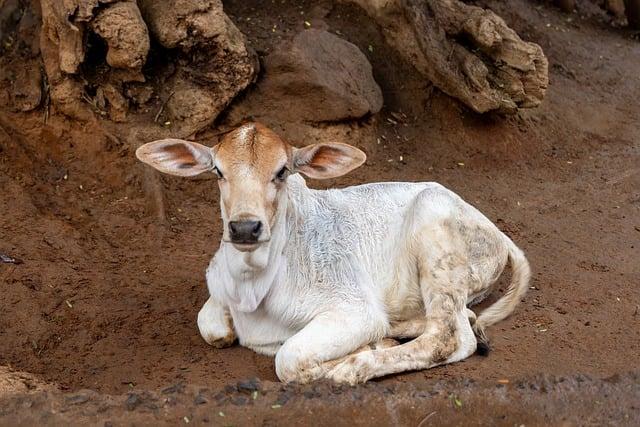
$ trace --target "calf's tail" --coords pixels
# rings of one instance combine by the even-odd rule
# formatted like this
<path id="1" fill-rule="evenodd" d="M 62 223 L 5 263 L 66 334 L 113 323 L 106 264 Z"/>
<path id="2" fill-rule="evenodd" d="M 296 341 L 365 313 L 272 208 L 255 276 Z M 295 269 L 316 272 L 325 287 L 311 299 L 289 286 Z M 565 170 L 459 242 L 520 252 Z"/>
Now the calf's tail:
<path id="1" fill-rule="evenodd" d="M 485 328 L 498 322 L 504 319 L 512 313 L 517 305 L 524 296 L 528 288 L 531 272 L 529 264 L 523 252 L 506 235 L 504 237 L 508 246 L 508 256 L 512 271 L 512 275 L 511 282 L 505 294 L 493 304 L 480 313 L 473 327 L 475 333 L 478 341 L 478 352 L 481 354 L 487 354 L 489 349 L 489 343 L 485 332 Z"/>

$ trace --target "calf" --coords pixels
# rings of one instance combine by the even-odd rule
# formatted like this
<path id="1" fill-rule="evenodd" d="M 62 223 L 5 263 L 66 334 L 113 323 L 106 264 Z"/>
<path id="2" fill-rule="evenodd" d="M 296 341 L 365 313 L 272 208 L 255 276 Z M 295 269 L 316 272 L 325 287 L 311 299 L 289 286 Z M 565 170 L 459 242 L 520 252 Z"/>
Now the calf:
<path id="1" fill-rule="evenodd" d="M 301 174 L 315 179 L 334 178 L 363 165 L 366 155 L 357 148 L 341 143 L 322 143 L 295 149 L 262 124 L 248 123 L 227 134 L 213 149 L 193 142 L 169 139 L 147 143 L 136 151 L 137 158 L 163 172 L 181 176 L 191 176 L 210 171 L 217 173 L 223 222 L 222 241 L 205 274 L 210 296 L 198 315 L 198 327 L 203 338 L 216 348 L 231 345 L 237 337 L 240 344 L 265 355 L 275 355 L 276 372 L 281 381 L 307 382 L 322 378 L 353 384 L 384 375 L 441 365 L 467 359 L 484 340 L 484 328 L 508 316 L 526 292 L 530 270 L 522 251 L 489 220 L 455 194 L 437 183 L 378 183 L 331 190 L 309 190 Z M 468 307 L 486 296 L 510 260 L 513 278 L 505 294 L 477 317 Z M 399 345 L 395 339 L 411 340 Z"/>

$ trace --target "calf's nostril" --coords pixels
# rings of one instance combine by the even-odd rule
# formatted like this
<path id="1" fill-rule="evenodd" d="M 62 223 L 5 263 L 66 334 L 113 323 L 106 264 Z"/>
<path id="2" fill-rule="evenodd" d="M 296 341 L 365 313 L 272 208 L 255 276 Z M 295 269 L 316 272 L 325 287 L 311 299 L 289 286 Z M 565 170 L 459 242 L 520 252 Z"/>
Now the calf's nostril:
<path id="1" fill-rule="evenodd" d="M 253 224 L 252 236 L 256 238 L 260 235 L 262 227 L 262 223 L 258 221 L 254 223 L 256 224 L 254 226 Z"/>
<path id="2" fill-rule="evenodd" d="M 229 223 L 230 232 L 233 234 L 237 234 L 236 222 L 233 221 Z"/>

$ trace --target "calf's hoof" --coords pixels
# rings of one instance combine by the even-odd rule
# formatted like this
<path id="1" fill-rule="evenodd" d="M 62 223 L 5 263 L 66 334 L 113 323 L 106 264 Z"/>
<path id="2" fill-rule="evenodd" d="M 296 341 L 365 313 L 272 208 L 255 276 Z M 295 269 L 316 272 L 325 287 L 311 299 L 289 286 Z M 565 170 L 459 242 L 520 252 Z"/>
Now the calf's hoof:
<path id="1" fill-rule="evenodd" d="M 365 351 L 348 356 L 345 358 L 326 374 L 327 378 L 332 380 L 337 383 L 347 384 L 352 386 L 363 383 L 372 378 L 374 375 L 373 369 L 375 361 L 374 354 L 370 351 Z"/>
<path id="2" fill-rule="evenodd" d="M 200 333 L 203 339 L 210 345 L 216 348 L 222 348 L 231 346 L 236 341 L 236 336 L 231 325 L 230 327 L 231 321 L 228 314 L 224 314 L 224 322 L 220 322 L 217 315 L 212 316 L 205 307 L 199 312 L 197 322 Z"/>

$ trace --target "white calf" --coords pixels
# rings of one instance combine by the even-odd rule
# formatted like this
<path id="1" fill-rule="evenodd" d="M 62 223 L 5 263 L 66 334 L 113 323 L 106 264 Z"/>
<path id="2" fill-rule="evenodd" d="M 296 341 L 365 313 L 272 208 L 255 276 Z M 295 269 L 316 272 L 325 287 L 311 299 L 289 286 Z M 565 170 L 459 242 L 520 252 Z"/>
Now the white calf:
<path id="1" fill-rule="evenodd" d="M 315 178 L 337 177 L 361 165 L 366 157 L 359 149 L 340 143 L 318 144 L 296 149 L 261 124 L 249 123 L 226 135 L 214 149 L 182 140 L 164 140 L 146 144 L 137 151 L 138 158 L 164 172 L 185 176 L 212 170 L 218 173 L 224 229 L 221 245 L 205 274 L 211 296 L 198 314 L 198 325 L 204 340 L 217 347 L 230 345 L 237 337 L 242 345 L 275 358 L 277 376 L 284 381 L 308 382 L 323 377 L 352 384 L 388 374 L 431 367 L 461 360 L 471 355 L 484 338 L 484 328 L 510 315 L 526 291 L 531 270 L 521 250 L 483 215 L 452 192 L 436 183 L 380 183 L 326 191 L 310 190 L 299 173 Z M 514 273 L 506 294 L 477 317 L 467 306 L 487 296 L 509 260 Z M 403 345 L 385 338 L 412 339 Z"/>

